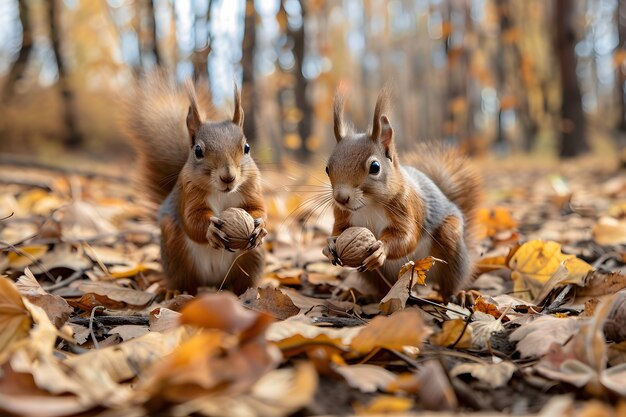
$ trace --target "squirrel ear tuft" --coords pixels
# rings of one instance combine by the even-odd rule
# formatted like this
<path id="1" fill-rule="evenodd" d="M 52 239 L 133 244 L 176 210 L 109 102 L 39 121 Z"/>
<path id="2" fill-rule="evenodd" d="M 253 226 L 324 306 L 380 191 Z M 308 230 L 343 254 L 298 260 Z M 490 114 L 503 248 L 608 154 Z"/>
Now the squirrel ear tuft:
<path id="1" fill-rule="evenodd" d="M 234 111 L 233 120 L 232 118 L 233 123 L 243 128 L 244 120 L 244 113 L 243 109 L 241 105 L 241 96 L 236 83 L 234 83 L 234 107 L 235 107 Z"/>
<path id="2" fill-rule="evenodd" d="M 391 125 L 389 120 L 385 114 L 380 117 L 380 132 L 379 139 L 386 150 L 389 150 L 393 140 L 393 129 Z"/>
<path id="3" fill-rule="evenodd" d="M 190 106 L 187 115 L 186 119 L 186 123 L 192 143 L 192 146 L 195 137 L 202 123 L 197 101 L 195 90 L 193 83 L 188 79 L 185 84 L 190 102 Z"/>
<path id="4" fill-rule="evenodd" d="M 340 142 L 345 134 L 345 131 L 343 118 L 344 102 L 344 98 L 341 94 L 336 94 L 334 100 L 333 112 L 334 124 L 334 134 L 337 142 Z"/>

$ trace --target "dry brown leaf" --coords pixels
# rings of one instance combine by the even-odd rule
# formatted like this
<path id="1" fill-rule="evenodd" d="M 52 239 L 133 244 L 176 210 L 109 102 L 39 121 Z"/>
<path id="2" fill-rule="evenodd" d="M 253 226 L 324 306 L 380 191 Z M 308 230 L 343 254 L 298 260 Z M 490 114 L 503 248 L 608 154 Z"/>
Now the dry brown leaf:
<path id="1" fill-rule="evenodd" d="M 117 326 L 109 330 L 109 334 L 119 334 L 123 341 L 134 339 L 142 336 L 148 333 L 149 331 L 148 327 L 139 325 L 120 325 L 122 326 Z"/>
<path id="2" fill-rule="evenodd" d="M 25 275 L 21 276 L 16 284 L 16 286 L 22 295 L 27 298 L 30 302 L 42 308 L 56 327 L 59 328 L 68 320 L 73 310 L 65 299 L 57 295 L 53 295 L 48 293 L 43 289 L 30 270 L 26 267 Z"/>
<path id="3" fill-rule="evenodd" d="M 267 340 L 273 342 L 282 350 L 284 355 L 289 356 L 298 353 L 303 350 L 311 349 L 317 346 L 326 346 L 334 348 L 340 351 L 346 351 L 348 346 L 363 327 L 349 327 L 337 329 L 317 326 L 301 321 L 302 317 L 297 316 L 290 319 L 274 323 L 268 328 L 266 335 Z"/>
<path id="4" fill-rule="evenodd" d="M 80 248 L 74 251 L 70 244 L 57 244 L 52 251 L 47 252 L 40 260 L 40 262 L 30 268 L 34 274 L 40 274 L 55 268 L 67 268 L 76 271 L 84 270 L 90 267 L 92 263 L 85 255 L 83 250 Z"/>
<path id="5" fill-rule="evenodd" d="M 472 343 L 473 347 L 480 349 L 485 349 L 489 347 L 492 334 L 504 330 L 504 326 L 502 324 L 502 317 L 496 318 L 488 314 L 476 311 L 472 317 L 472 320 L 469 325 L 471 327 Z"/>
<path id="6" fill-rule="evenodd" d="M 281 320 L 286 319 L 299 313 L 300 309 L 296 307 L 290 297 L 282 292 L 280 289 L 272 288 L 250 288 L 239 297 L 244 306 L 253 310 L 266 313 L 275 318 Z"/>
<path id="7" fill-rule="evenodd" d="M 580 320 L 572 317 L 566 318 L 558 318 L 551 316 L 540 316 L 531 322 L 521 326 L 510 335 L 510 340 L 518 342 L 516 348 L 520 353 L 523 358 L 530 357 L 537 357 L 545 355 L 548 351 L 552 343 L 562 345 L 573 335 L 577 333 L 583 322 Z"/>
<path id="8" fill-rule="evenodd" d="M 91 293 L 106 297 L 114 301 L 122 302 L 134 306 L 146 306 L 154 297 L 154 295 L 144 291 L 135 290 L 130 288 L 126 288 L 112 283 L 100 282 L 83 282 L 78 285 L 78 289 L 86 293 Z"/>
<path id="9" fill-rule="evenodd" d="M 450 383 L 445 371 L 437 360 L 429 360 L 424 363 L 422 368 L 418 370 L 416 375 L 417 383 L 420 388 L 417 395 L 420 399 L 420 403 L 424 408 L 435 411 L 453 410 L 457 408 L 458 402 L 453 388 Z"/>
<path id="10" fill-rule="evenodd" d="M 380 303 L 380 308 L 383 313 L 390 314 L 404 308 L 414 286 L 419 285 L 425 285 L 428 270 L 434 265 L 435 261 L 443 262 L 436 258 L 431 256 L 415 261 L 411 261 L 403 265 L 398 274 L 398 279 Z"/>
<path id="11" fill-rule="evenodd" d="M 160 307 L 155 309 L 150 312 L 149 321 L 149 327 L 150 331 L 157 332 L 161 332 L 169 330 L 178 327 L 180 324 L 180 319 L 181 313 L 174 311 L 164 307 Z"/>
<path id="12" fill-rule="evenodd" d="M 364 364 L 356 364 L 358 365 L 337 366 L 332 369 L 345 378 L 348 385 L 365 393 L 375 392 L 379 390 L 384 390 L 390 383 L 396 379 L 396 375 L 380 366 Z"/>
<path id="13" fill-rule="evenodd" d="M 626 220 L 613 218 L 614 217 L 602 216 L 593 227 L 593 235 L 596 242 L 601 245 L 617 245 L 626 243 Z"/>
<path id="14" fill-rule="evenodd" d="M 8 348 L 13 343 L 27 336 L 32 323 L 31 317 L 14 283 L 4 276 L 0 276 L 0 354 Z"/>
<path id="15" fill-rule="evenodd" d="M 432 338 L 432 342 L 440 346 L 449 347 L 454 345 L 454 348 L 461 349 L 469 349 L 472 345 L 472 329 L 464 319 L 456 318 L 458 319 L 448 320 L 443 323 L 442 331 L 436 334 Z"/>
<path id="16" fill-rule="evenodd" d="M 456 376 L 464 374 L 470 374 L 475 378 L 486 384 L 491 388 L 499 388 L 505 386 L 509 381 L 517 368 L 513 362 L 503 361 L 495 357 L 493 359 L 493 363 L 465 363 L 457 365 L 450 371 L 450 376 Z"/>
<path id="17" fill-rule="evenodd" d="M 187 324 L 209 329 L 217 329 L 232 334 L 239 334 L 244 338 L 252 338 L 259 334 L 263 333 L 273 320 L 269 315 L 246 309 L 240 304 L 238 299 L 231 293 L 218 293 L 216 294 L 206 294 L 186 304 L 182 310 L 180 320 L 181 324 Z"/>
<path id="18" fill-rule="evenodd" d="M 378 316 L 366 325 L 352 341 L 351 346 L 352 350 L 360 354 L 367 354 L 376 348 L 380 348 L 394 350 L 400 350 L 405 346 L 413 346 L 420 347 L 422 343 L 430 334 L 430 329 L 424 325 L 419 310 L 413 308 L 400 311 L 386 317 L 382 316 Z"/>

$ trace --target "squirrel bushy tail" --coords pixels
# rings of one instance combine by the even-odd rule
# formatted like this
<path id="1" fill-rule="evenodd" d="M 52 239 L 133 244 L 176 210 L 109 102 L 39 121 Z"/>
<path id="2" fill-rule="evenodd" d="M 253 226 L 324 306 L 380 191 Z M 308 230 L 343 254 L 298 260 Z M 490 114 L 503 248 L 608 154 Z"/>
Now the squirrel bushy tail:
<path id="1" fill-rule="evenodd" d="M 475 239 L 477 224 L 476 214 L 482 200 L 482 182 L 481 175 L 457 149 L 450 147 L 429 144 L 425 144 L 407 161 L 425 174 L 437 185 L 450 201 L 456 204 L 464 215 L 466 239 Z"/>
<path id="2" fill-rule="evenodd" d="M 187 160 L 191 146 L 185 123 L 186 117 L 190 104 L 189 94 L 172 80 L 171 76 L 163 72 L 155 72 L 142 77 L 122 101 L 121 123 L 124 132 L 132 141 L 139 158 L 139 167 L 140 183 L 147 193 L 151 201 L 160 204 L 174 188 L 179 173 Z M 212 111 L 209 105 L 211 97 L 207 94 L 199 94 L 200 109 Z M 199 91 L 209 91 L 206 87 Z"/>

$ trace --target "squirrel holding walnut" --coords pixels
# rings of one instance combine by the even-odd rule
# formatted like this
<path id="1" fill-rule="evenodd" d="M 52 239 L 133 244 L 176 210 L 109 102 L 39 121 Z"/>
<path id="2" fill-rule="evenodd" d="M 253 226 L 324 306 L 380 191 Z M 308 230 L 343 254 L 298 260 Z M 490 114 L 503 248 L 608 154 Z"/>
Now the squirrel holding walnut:
<path id="1" fill-rule="evenodd" d="M 480 177 L 456 151 L 431 145 L 422 146 L 415 156 L 413 166 L 401 165 L 394 144 L 394 132 L 387 115 L 389 104 L 388 92 L 384 89 L 377 98 L 371 132 L 356 132 L 347 128 L 343 118 L 343 98 L 336 96 L 334 106 L 334 134 L 337 142 L 325 168 L 331 183 L 334 202 L 334 222 L 332 237 L 323 253 L 334 263 L 341 263 L 335 248 L 336 237 L 350 227 L 365 227 L 373 233 L 375 238 L 359 271 L 381 291 L 386 290 L 376 269 L 390 282 L 396 282 L 400 267 L 407 262 L 431 255 L 444 261 L 436 264 L 429 272 L 445 300 L 461 289 L 473 271 L 468 249 L 474 243 L 473 234 L 476 221 L 476 209 L 480 201 L 482 187 Z"/>
<path id="2" fill-rule="evenodd" d="M 161 74 L 146 77 L 125 102 L 123 123 L 139 155 L 140 181 L 153 201 L 161 205 L 158 217 L 161 230 L 161 260 L 170 288 L 195 293 L 200 286 L 224 286 L 239 294 L 257 283 L 263 274 L 264 254 L 260 245 L 266 233 L 264 220 L 266 216 L 259 173 L 242 130 L 244 115 L 238 91 L 235 87 L 235 110 L 231 119 L 217 122 L 205 120 L 193 84 L 187 83 L 186 93 Z M 336 237 L 351 226 L 367 227 L 376 237 L 359 271 L 383 289 L 376 268 L 392 283 L 405 262 L 432 255 L 445 261 L 435 265 L 429 274 L 436 282 L 443 297 L 448 298 L 462 287 L 471 273 L 471 263 L 467 248 L 472 244 L 475 213 L 481 194 L 481 178 L 456 152 L 431 146 L 422 148 L 413 167 L 401 165 L 394 144 L 393 130 L 387 116 L 388 96 L 384 90 L 378 97 L 371 132 L 359 133 L 347 129 L 343 119 L 343 99 L 336 97 L 334 109 L 334 132 L 337 143 L 326 168 L 332 187 L 335 220 L 332 234 Z M 244 246 L 234 246 L 226 214 L 234 208 L 242 209 L 254 219 L 244 237 Z M 340 263 L 332 237 L 323 253 L 334 262 Z"/>
<path id="3" fill-rule="evenodd" d="M 151 200 L 160 205 L 158 219 L 161 231 L 161 261 L 170 289 L 184 291 L 195 294 L 200 286 L 223 286 L 239 295 L 258 282 L 264 271 L 264 253 L 260 245 L 267 232 L 264 227 L 266 215 L 259 171 L 250 154 L 250 147 L 242 130 L 244 115 L 238 90 L 234 91 L 234 114 L 229 120 L 217 121 L 206 120 L 192 83 L 186 83 L 186 92 L 161 73 L 147 76 L 129 95 L 125 103 L 122 123 L 139 156 L 140 185 L 146 190 Z M 224 219 L 227 211 L 233 208 L 243 209 L 251 216 L 249 232 L 244 247 L 235 248 Z"/>

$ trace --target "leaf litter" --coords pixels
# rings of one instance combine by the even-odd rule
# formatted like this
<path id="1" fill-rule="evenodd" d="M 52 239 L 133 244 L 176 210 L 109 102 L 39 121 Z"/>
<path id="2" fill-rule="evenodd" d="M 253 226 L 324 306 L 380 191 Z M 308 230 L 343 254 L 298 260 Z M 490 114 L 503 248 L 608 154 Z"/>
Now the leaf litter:
<path id="1" fill-rule="evenodd" d="M 481 243 L 472 290 L 444 305 L 427 276 L 436 258 L 411 259 L 383 299 L 372 298 L 366 283 L 360 282 L 351 269 L 329 265 L 320 254 L 330 228 L 328 216 L 319 218 L 295 209 L 306 202 L 299 194 L 268 186 L 269 226 L 267 268 L 263 282 L 240 297 L 210 289 L 196 297 L 167 292 L 158 259 L 159 231 L 154 222 L 155 209 L 139 199 L 130 183 L 108 177 L 69 176 L 36 168 L 20 168 L 27 179 L 34 172 L 47 180 L 45 188 L 23 181 L 0 192 L 3 205 L 0 229 L 0 365 L 0 412 L 18 415 L 49 416 L 96 415 L 134 416 L 148 414 L 226 416 L 274 416 L 332 414 L 459 412 L 489 415 L 514 412 L 523 415 L 616 416 L 626 411 L 626 226 L 626 177 L 611 170 L 588 170 L 560 167 L 561 176 L 554 176 L 551 169 L 520 171 L 496 165 L 487 174 L 488 204 L 479 211 Z M 567 186 L 567 199 L 562 198 L 562 184 Z"/>

